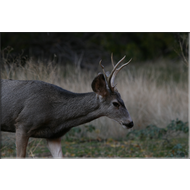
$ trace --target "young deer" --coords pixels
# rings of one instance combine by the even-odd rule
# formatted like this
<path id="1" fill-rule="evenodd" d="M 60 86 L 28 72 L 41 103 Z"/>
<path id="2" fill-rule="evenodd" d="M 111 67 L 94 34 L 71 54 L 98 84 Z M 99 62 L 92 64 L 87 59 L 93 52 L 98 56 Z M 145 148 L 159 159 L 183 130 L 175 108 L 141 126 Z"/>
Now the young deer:
<path id="1" fill-rule="evenodd" d="M 1 131 L 16 132 L 16 141 L 17 157 L 25 157 L 27 144 L 30 137 L 41 138 L 46 138 L 47 140 L 48 147 L 53 157 L 63 157 L 61 145 L 61 137 L 69 131 L 73 127 L 89 122 L 102 116 L 106 116 L 117 121 L 126 128 L 133 128 L 133 122 L 127 110 L 121 97 L 114 84 L 114 80 L 118 72 L 132 60 L 118 68 L 119 64 L 124 60 L 125 56 L 114 66 L 112 55 L 111 57 L 113 68 L 109 76 L 105 72 L 100 60 L 100 65 L 103 71 L 103 74 L 100 73 L 93 81 L 91 85 L 94 92 L 86 93 L 74 93 L 63 89 L 55 85 L 41 81 L 31 80 L 1 80 L 2 90 L 2 94 L 1 98 L 2 104 L 2 116 Z"/>

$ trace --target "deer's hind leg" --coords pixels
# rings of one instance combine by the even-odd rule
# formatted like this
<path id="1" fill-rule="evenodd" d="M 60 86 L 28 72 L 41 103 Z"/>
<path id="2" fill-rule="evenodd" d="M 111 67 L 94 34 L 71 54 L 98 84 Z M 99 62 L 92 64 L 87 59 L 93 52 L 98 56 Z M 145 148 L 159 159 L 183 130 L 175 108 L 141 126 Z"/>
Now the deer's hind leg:
<path id="1" fill-rule="evenodd" d="M 21 129 L 17 128 L 16 131 L 16 147 L 17 157 L 20 158 L 24 158 L 26 155 L 26 150 L 29 138 L 29 136 Z"/>
<path id="2" fill-rule="evenodd" d="M 54 139 L 47 139 L 47 144 L 49 149 L 51 153 L 54 158 L 62 158 L 63 156 L 61 144 L 61 138 L 58 138 Z"/>

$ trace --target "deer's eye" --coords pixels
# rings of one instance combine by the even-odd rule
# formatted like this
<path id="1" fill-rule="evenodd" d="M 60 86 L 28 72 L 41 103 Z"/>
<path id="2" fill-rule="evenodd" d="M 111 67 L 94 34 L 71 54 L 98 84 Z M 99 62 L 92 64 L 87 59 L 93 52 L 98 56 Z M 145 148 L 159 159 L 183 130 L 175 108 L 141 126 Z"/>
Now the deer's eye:
<path id="1" fill-rule="evenodd" d="M 120 104 L 116 102 L 113 102 L 113 105 L 117 108 L 119 108 Z"/>

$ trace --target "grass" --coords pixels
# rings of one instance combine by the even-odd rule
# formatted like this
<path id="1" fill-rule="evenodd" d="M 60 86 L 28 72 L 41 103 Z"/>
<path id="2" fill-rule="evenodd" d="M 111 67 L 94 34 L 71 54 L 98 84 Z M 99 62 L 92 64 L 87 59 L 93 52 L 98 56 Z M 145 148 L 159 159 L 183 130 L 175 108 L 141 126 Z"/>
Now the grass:
<path id="1" fill-rule="evenodd" d="M 168 158 L 188 158 L 188 138 L 180 137 L 182 138 L 176 138 L 172 139 L 168 142 L 162 139 L 144 140 L 115 140 L 110 138 L 106 140 L 100 139 L 84 139 L 68 141 L 62 141 L 62 146 L 63 154 L 65 158 Z M 46 145 L 46 141 L 41 139 L 31 139 L 28 145 L 27 150 L 27 157 L 30 158 L 52 158 L 52 157 Z M 2 158 L 15 158 L 16 154 L 16 151 L 14 143 L 8 144 L 3 144 L 1 151 Z"/>
<path id="2" fill-rule="evenodd" d="M 173 63 L 170 61 L 160 60 L 154 63 L 153 62 L 141 63 L 132 63 L 126 68 L 121 71 L 116 80 L 117 87 L 134 122 L 135 126 L 133 130 L 136 131 L 144 129 L 149 125 L 155 125 L 160 128 L 164 128 L 173 120 L 178 119 L 185 122 L 188 121 L 188 73 L 187 68 L 181 63 Z M 73 129 L 63 139 L 63 152 L 66 157 L 154 157 L 167 157 L 176 151 L 175 147 L 178 143 L 181 145 L 177 148 L 186 150 L 188 145 L 188 140 L 187 136 L 178 138 L 178 136 L 170 140 L 170 146 L 166 146 L 161 139 L 154 139 L 154 141 L 137 139 L 133 140 L 125 139 L 130 130 L 125 130 L 117 122 L 104 117 Z M 45 64 L 40 61 L 35 62 L 31 59 L 23 66 L 20 64 L 13 64 L 3 63 L 1 77 L 23 80 L 27 79 L 32 80 L 41 80 L 55 84 L 65 89 L 75 92 L 91 92 L 91 83 L 93 79 L 101 69 L 99 68 L 95 71 L 81 70 L 68 64 L 64 65 L 57 65 L 53 62 L 49 61 Z M 28 146 L 27 153 L 28 157 L 51 157 L 46 145 L 45 140 L 31 139 Z M 3 158 L 15 156 L 15 149 L 14 136 L 7 136 L 6 133 L 2 133 L 2 145 L 1 152 Z M 112 69 L 108 65 L 106 71 Z M 92 131 L 85 130 L 92 127 Z M 175 157 L 181 155 L 176 153 Z M 111 143 L 108 139 L 112 139 Z M 72 136 L 72 142 L 70 140 Z"/>

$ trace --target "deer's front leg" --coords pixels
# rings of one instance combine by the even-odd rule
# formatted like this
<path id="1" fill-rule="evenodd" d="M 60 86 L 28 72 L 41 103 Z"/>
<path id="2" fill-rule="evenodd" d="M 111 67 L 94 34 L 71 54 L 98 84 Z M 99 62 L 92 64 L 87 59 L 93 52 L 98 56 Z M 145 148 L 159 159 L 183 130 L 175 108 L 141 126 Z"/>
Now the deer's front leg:
<path id="1" fill-rule="evenodd" d="M 47 139 L 47 144 L 49 149 L 51 153 L 54 158 L 62 158 L 63 156 L 61 144 L 61 138 L 56 138 L 58 139 Z"/>
<path id="2" fill-rule="evenodd" d="M 24 158 L 26 155 L 26 148 L 28 143 L 29 137 L 22 129 L 17 128 L 16 131 L 16 147 L 17 157 L 20 158 Z"/>

